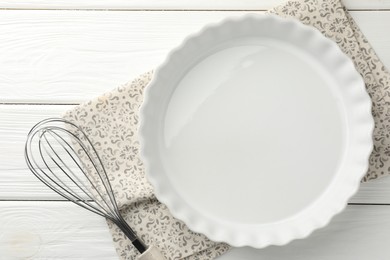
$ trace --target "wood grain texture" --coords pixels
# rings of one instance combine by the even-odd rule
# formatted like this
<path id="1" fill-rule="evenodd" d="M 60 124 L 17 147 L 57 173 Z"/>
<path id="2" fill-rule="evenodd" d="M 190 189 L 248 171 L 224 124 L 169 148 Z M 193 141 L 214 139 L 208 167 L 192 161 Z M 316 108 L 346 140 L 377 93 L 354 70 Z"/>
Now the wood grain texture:
<path id="1" fill-rule="evenodd" d="M 74 106 L 68 105 L 0 105 L 0 148 L 0 180 L 0 200 L 61 200 L 63 199 L 38 181 L 28 169 L 24 160 L 23 151 L 27 134 L 34 124 L 43 119 L 51 117 L 57 117 Z M 358 192 L 351 201 L 351 203 L 390 204 L 390 178 L 383 178 L 383 179 L 363 184 Z"/>
<path id="2" fill-rule="evenodd" d="M 161 0 L 157 1 L 149 0 L 114 0 L 110 1 L 102 0 L 85 0 L 81 1 L 77 0 L 28 0 L 16 1 L 9 0 L 0 2 L 0 8 L 25 9 L 70 9 L 117 10 L 203 10 L 266 10 L 286 1 L 286 0 L 207 0 L 196 0 L 198 1 L 184 0 L 180 1 L 174 0 Z M 378 9 L 390 9 L 390 0 L 343 0 L 343 2 L 347 8 L 355 10 Z"/>
<path id="3" fill-rule="evenodd" d="M 52 117 L 58 117 L 65 111 L 74 106 L 58 106 L 38 105 L 34 106 L 28 105 L 23 106 L 11 105 L 1 105 L 0 108 L 0 173 L 0 200 L 15 199 L 22 199 L 31 200 L 35 199 L 46 200 L 62 200 L 62 198 L 39 181 L 28 169 L 24 157 L 24 147 L 27 135 L 34 124 L 41 120 Z"/>
<path id="4" fill-rule="evenodd" d="M 74 260 L 87 259 L 96 259 L 107 260 L 118 259 L 112 242 L 112 238 L 104 219 L 69 202 L 0 202 L 0 260 L 19 260 L 24 259 L 55 260 L 70 259 Z"/>
<path id="5" fill-rule="evenodd" d="M 188 33 L 196 31 L 206 23 L 218 21 L 228 16 L 246 13 L 237 10 L 266 10 L 286 0 L 158 0 L 27 0 L 15 1 L 0 1 L 0 9 L 19 9 L 15 10 L 0 10 L 0 103 L 30 103 L 71 104 L 86 101 L 158 65 L 170 49 L 178 44 Z M 38 121 L 45 118 L 59 115 L 73 106 L 67 105 L 0 105 L 0 260 L 28 259 L 43 260 L 53 259 L 58 260 L 118 259 L 104 220 L 68 202 L 24 201 L 3 201 L 8 200 L 63 200 L 58 196 L 34 178 L 26 167 L 23 156 L 24 141 L 28 130 Z M 346 211 L 335 217 L 329 226 L 316 232 L 308 239 L 296 241 L 284 247 L 270 247 L 263 250 L 250 250 L 244 256 L 239 249 L 234 249 L 220 260 L 284 260 L 327 260 L 385 260 L 390 259 L 390 249 L 387 244 L 390 239 L 390 206 L 347 206 Z M 351 13 L 385 64 L 390 68 L 390 36 L 388 32 L 390 21 L 390 0 L 343 0 L 347 8 L 360 11 Z M 390 203 L 390 177 L 363 184 L 351 203 Z M 88 9 L 88 11 L 63 11 L 55 10 L 43 11 L 38 9 Z M 188 11 L 184 10 L 236 10 L 220 12 Z M 151 12 L 145 10 L 172 10 L 169 12 Z M 108 11 L 104 10 L 127 10 L 123 11 Z M 371 10 L 383 10 L 378 13 Z"/>
<path id="6" fill-rule="evenodd" d="M 103 219 L 68 202 L 0 202 L 0 260 L 19 259 L 104 259 L 118 259 L 113 248 L 110 235 Z M 292 260 L 323 260 L 327 259 L 338 260 L 364 260 L 368 259 L 387 260 L 390 256 L 390 249 L 387 244 L 390 239 L 390 232 L 386 232 L 390 227 L 390 207 L 382 206 L 348 206 L 344 212 L 334 218 L 328 227 L 314 232 L 308 239 L 295 241 L 284 247 L 270 247 L 260 250 L 251 249 L 244 255 L 240 255 L 242 249 L 235 249 L 218 259 L 225 260 L 256 260 L 260 259 L 273 260 L 287 259 Z"/>
<path id="7" fill-rule="evenodd" d="M 353 197 L 350 201 L 350 203 L 369 204 L 390 204 L 390 177 L 385 177 L 378 180 L 374 180 L 370 182 L 361 184 L 361 185 L 357 193 Z"/>
<path id="8" fill-rule="evenodd" d="M 385 12 L 377 11 L 371 11 L 367 12 L 351 12 L 351 14 L 361 30 L 364 34 L 381 60 L 388 69 L 390 69 L 390 34 L 388 34 L 390 27 L 390 11 Z"/>
<path id="9" fill-rule="evenodd" d="M 85 101 L 135 77 L 140 74 L 152 69 L 162 61 L 167 51 L 177 45 L 188 32 L 195 31 L 207 22 L 218 21 L 229 15 L 238 15 L 238 12 L 191 12 L 187 13 L 179 12 L 99 12 L 81 11 L 77 12 L 61 11 L 0 11 L 0 65 L 2 69 L 0 75 L 0 102 L 52 102 L 69 103 Z"/>
<path id="10" fill-rule="evenodd" d="M 162 62 L 168 51 L 180 43 L 183 38 L 191 32 L 197 31 L 205 24 L 219 21 L 226 17 L 242 14 L 246 12 L 152 12 L 144 11 L 136 12 L 76 11 L 19 11 L 2 10 L 0 16 L 0 103 L 75 103 L 85 101 L 125 82 L 144 72 L 152 69 Z M 352 14 L 385 64 L 390 67 L 390 36 L 387 32 L 390 21 L 390 12 L 352 12 Z"/>

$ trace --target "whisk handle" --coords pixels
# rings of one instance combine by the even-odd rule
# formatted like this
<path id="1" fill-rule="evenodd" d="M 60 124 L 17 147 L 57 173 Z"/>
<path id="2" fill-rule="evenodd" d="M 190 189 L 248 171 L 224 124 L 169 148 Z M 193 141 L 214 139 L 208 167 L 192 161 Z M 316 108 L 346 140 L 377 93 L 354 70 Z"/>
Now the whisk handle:
<path id="1" fill-rule="evenodd" d="M 147 250 L 141 254 L 142 255 L 137 256 L 136 260 L 166 260 L 161 253 L 159 249 L 153 246 L 149 246 Z"/>

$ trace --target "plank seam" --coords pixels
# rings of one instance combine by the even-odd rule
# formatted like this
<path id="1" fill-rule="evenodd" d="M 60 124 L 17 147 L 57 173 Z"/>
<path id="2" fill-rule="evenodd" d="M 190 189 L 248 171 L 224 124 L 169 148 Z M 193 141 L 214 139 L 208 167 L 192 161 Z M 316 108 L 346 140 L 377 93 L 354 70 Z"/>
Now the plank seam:
<path id="1" fill-rule="evenodd" d="M 68 200 L 62 199 L 58 198 L 60 199 L 0 199 L 0 202 L 69 202 L 73 203 L 73 202 Z M 390 206 L 390 203 L 349 203 L 346 205 L 351 206 Z M 87 200 L 91 202 L 93 201 L 91 200 Z"/>
<path id="2" fill-rule="evenodd" d="M 0 102 L 0 105 L 10 105 L 8 106 L 18 105 L 22 106 L 23 105 L 40 106 L 47 106 L 45 105 L 53 106 L 57 106 L 61 105 L 65 106 L 69 105 L 70 106 L 80 105 L 82 103 L 60 103 L 62 102 L 54 103 L 45 103 L 31 102 L 33 103 L 25 102 Z"/>
<path id="3" fill-rule="evenodd" d="M 269 9 L 163 9 L 165 8 L 159 9 L 150 9 L 136 8 L 132 9 L 128 8 L 77 8 L 79 9 L 71 8 L 0 8 L 1 11 L 5 11 L 9 10 L 16 11 L 20 10 L 21 11 L 59 11 L 63 10 L 70 11 L 114 11 L 112 12 L 121 11 L 125 11 L 144 12 L 146 11 L 151 12 L 165 12 L 163 11 L 172 12 L 223 12 L 246 11 L 266 11 Z"/>
<path id="4" fill-rule="evenodd" d="M 69 11 L 109 11 L 116 12 L 120 11 L 129 12 L 185 12 L 264 12 L 270 9 L 162 9 L 145 9 L 141 8 L 137 9 L 137 8 L 132 9 L 128 8 L 69 8 L 1 8 L 0 6 L 0 11 L 6 11 L 10 10 L 15 11 L 60 11 L 64 10 Z M 351 8 L 347 11 L 359 12 L 363 12 L 380 11 L 386 12 L 390 11 L 390 8 L 377 8 L 369 9 Z"/>
<path id="5" fill-rule="evenodd" d="M 348 205 L 353 206 L 357 205 L 358 206 L 390 206 L 390 204 L 388 203 L 348 203 Z"/>

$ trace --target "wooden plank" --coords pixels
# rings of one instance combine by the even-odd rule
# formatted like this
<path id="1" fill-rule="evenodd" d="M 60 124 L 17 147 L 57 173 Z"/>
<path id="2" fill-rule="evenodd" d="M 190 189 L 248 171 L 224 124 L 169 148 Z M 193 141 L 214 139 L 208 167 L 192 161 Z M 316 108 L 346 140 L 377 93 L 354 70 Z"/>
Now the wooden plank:
<path id="1" fill-rule="evenodd" d="M 57 117 L 74 106 L 68 105 L 0 105 L 0 148 L 0 187 L 0 200 L 62 200 L 62 198 L 53 192 L 38 181 L 27 168 L 23 155 L 23 152 L 26 136 L 28 132 L 34 124 L 43 119 L 51 117 Z M 370 203 L 380 204 L 385 203 L 390 204 L 390 178 L 382 178 L 384 179 L 363 184 L 359 191 L 351 201 L 353 203 Z"/>
<path id="2" fill-rule="evenodd" d="M 0 259 L 78 259 L 98 259 L 107 260 L 118 259 L 112 242 L 112 238 L 104 219 L 69 202 L 0 202 Z"/>
<path id="3" fill-rule="evenodd" d="M 350 203 L 371 204 L 390 204 L 390 177 L 384 177 L 378 180 L 369 181 L 371 182 L 361 184 L 360 188 L 350 201 Z"/>
<path id="4" fill-rule="evenodd" d="M 384 260 L 390 259 L 390 247 L 387 245 L 390 240 L 390 232 L 386 232 L 390 229 L 390 206 L 348 206 L 346 211 L 335 217 L 329 225 L 323 229 L 316 231 L 308 238 L 303 240 L 297 240 L 283 247 L 272 246 L 261 250 L 251 249 L 234 249 L 227 255 L 220 258 L 220 260 L 235 260 L 239 259 L 246 260 L 256 260 L 260 259 L 273 260 L 279 260 L 284 259 L 295 260 L 354 260 L 359 259 L 363 260 L 367 259 Z"/>
<path id="5" fill-rule="evenodd" d="M 387 32 L 389 31 L 390 19 L 390 12 L 371 11 L 369 12 L 351 12 L 351 14 L 358 25 L 370 43 L 381 60 L 389 70 L 390 68 L 390 36 Z"/>
<path id="6" fill-rule="evenodd" d="M 193 1 L 187 0 L 183 1 L 173 0 L 161 0 L 157 1 L 147 0 L 134 0 L 130 1 L 124 0 L 115 0 L 111 1 L 101 0 L 85 0 L 81 1 L 75 0 L 30 0 L 16 1 L 9 0 L 1 2 L 0 8 L 25 9 L 70 9 L 117 10 L 266 10 L 282 3 L 286 2 L 286 0 L 264 0 L 260 1 L 252 0 L 201 0 Z M 358 10 L 373 9 L 390 9 L 390 0 L 344 0 L 345 5 L 350 9 Z"/>
<path id="7" fill-rule="evenodd" d="M 82 11 L 78 12 L 60 11 L 0 11 L 0 79 L 0 102 L 55 102 L 66 103 L 81 102 L 129 80 L 142 73 L 152 69 L 162 61 L 167 51 L 177 45 L 188 32 L 197 31 L 203 24 L 214 21 L 218 21 L 229 15 L 238 15 L 238 12 L 167 12 L 96 12 Z"/>
<path id="8" fill-rule="evenodd" d="M 3 11 L 0 14 L 0 103 L 72 103 L 85 101 L 135 77 L 144 72 L 154 68 L 162 62 L 167 52 L 178 44 L 188 33 L 197 31 L 205 24 L 218 21 L 229 16 L 241 15 L 247 12 L 130 12 L 52 11 Z M 353 16 L 366 34 L 385 64 L 390 67 L 390 36 L 387 32 L 390 21 L 390 12 L 352 12 Z"/>
<path id="9" fill-rule="evenodd" d="M 58 106 L 40 105 L 36 106 L 26 105 L 22 106 L 12 105 L 1 105 L 0 108 L 0 163 L 0 200 L 15 199 L 23 199 L 32 200 L 36 199 L 45 200 L 62 200 L 62 198 L 39 181 L 30 171 L 27 167 L 24 157 L 24 147 L 27 135 L 34 124 L 41 120 L 52 117 L 57 117 L 73 106 Z"/>
<path id="10" fill-rule="evenodd" d="M 77 206 L 67 202 L 0 202 L 0 245 L 1 259 L 118 259 L 114 250 L 109 232 L 103 219 Z M 269 247 L 261 250 L 251 249 L 235 249 L 218 259 L 225 260 L 235 260 L 239 259 L 248 260 L 262 259 L 273 260 L 287 259 L 294 260 L 309 260 L 313 259 L 320 260 L 346 260 L 365 259 L 386 260 L 390 258 L 390 248 L 387 243 L 390 239 L 390 232 L 386 232 L 390 227 L 390 206 L 348 206 L 346 210 L 335 218 L 326 228 L 315 231 L 308 239 L 295 241 L 283 247 Z"/>

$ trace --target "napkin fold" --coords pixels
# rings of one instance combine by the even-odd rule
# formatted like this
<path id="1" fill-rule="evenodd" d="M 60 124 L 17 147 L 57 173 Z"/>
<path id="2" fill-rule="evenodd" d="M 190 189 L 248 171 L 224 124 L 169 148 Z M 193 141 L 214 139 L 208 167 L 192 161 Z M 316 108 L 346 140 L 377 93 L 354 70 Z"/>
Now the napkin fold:
<path id="1" fill-rule="evenodd" d="M 97 98 L 78 106 L 64 114 L 64 118 L 73 122 L 81 127 L 89 136 L 100 156 L 110 178 L 120 210 L 125 219 L 146 244 L 158 246 L 167 259 L 199 259 L 203 260 L 214 259 L 229 250 L 229 245 L 222 243 L 216 243 L 208 239 L 203 235 L 193 232 L 182 222 L 172 216 L 166 206 L 160 203 L 155 197 L 151 186 L 146 179 L 143 164 L 139 156 L 139 142 L 137 136 L 137 130 L 139 122 L 138 110 L 143 100 L 143 91 L 152 78 L 153 72 L 148 72 L 127 83 Z M 345 8 L 339 0 L 299 0 L 286 2 L 268 12 L 285 17 L 292 17 L 299 20 L 305 24 L 315 27 L 327 37 L 336 42 L 340 47 L 352 60 L 365 81 L 368 92 L 372 99 L 373 105 L 372 112 L 375 119 L 374 142 L 374 149 L 370 157 L 368 173 L 361 181 L 365 182 L 389 174 L 390 160 L 390 91 L 390 74 L 378 57 Z M 117 252 L 121 259 L 135 259 L 137 252 L 119 229 L 111 222 L 107 221 Z"/>

